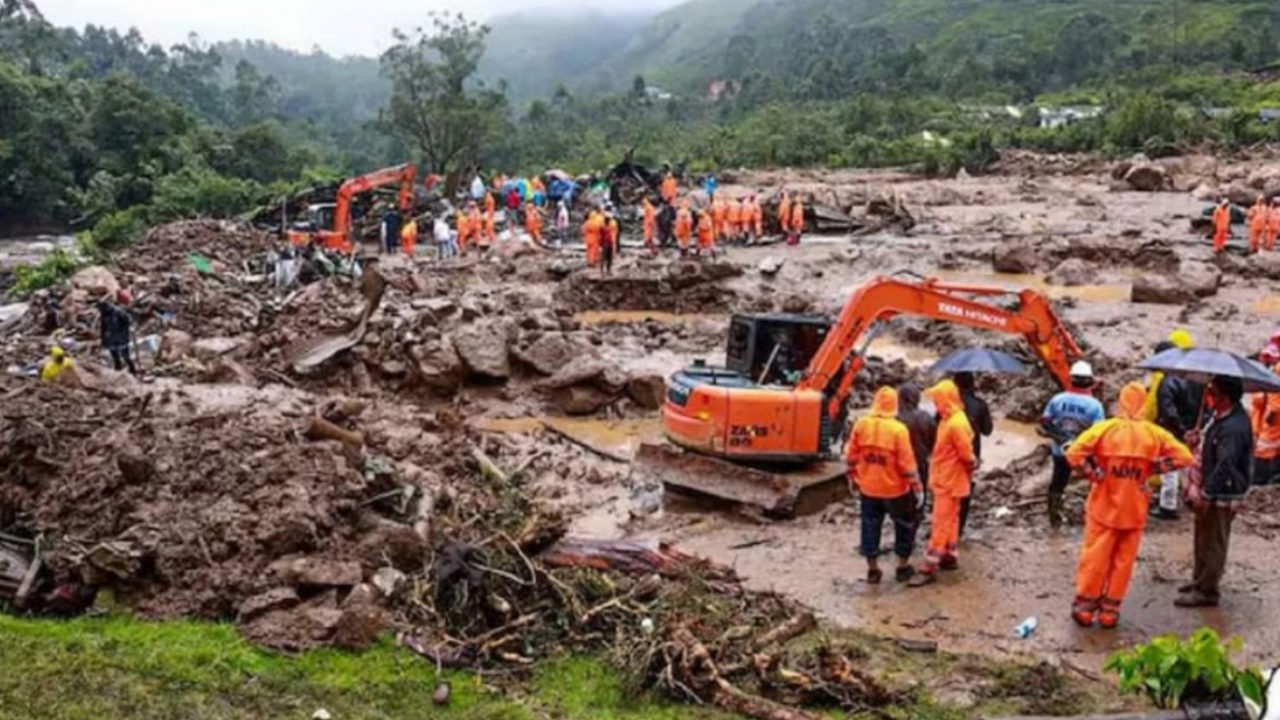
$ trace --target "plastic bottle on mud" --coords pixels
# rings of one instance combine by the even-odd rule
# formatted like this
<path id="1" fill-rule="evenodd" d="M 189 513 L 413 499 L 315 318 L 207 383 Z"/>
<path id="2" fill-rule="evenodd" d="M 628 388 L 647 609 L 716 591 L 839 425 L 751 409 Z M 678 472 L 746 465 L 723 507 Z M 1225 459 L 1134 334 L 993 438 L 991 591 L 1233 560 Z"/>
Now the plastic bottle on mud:
<path id="1" fill-rule="evenodd" d="M 1033 616 L 1025 620 L 1014 629 L 1014 636 L 1020 639 L 1026 639 L 1034 634 L 1038 626 L 1038 618 Z"/>

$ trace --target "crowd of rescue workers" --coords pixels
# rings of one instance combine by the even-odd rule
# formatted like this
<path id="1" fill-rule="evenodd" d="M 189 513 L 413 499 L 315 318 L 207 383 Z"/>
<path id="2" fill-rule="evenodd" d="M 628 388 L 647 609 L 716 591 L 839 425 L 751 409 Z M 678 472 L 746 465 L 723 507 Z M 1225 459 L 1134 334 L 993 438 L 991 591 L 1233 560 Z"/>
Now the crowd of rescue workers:
<path id="1" fill-rule="evenodd" d="M 1057 529 L 1065 520 L 1065 496 L 1073 477 L 1090 482 L 1072 618 L 1081 626 L 1117 627 L 1148 518 L 1175 519 L 1183 503 L 1194 512 L 1194 569 L 1174 603 L 1183 609 L 1218 606 L 1233 521 L 1251 488 L 1280 481 L 1280 394 L 1254 393 L 1245 409 L 1245 383 L 1233 377 L 1215 377 L 1207 383 L 1153 372 L 1147 383 L 1133 382 L 1123 388 L 1109 420 L 1097 396 L 1093 367 L 1083 360 L 1072 367 L 1070 387 L 1052 398 L 1041 415 L 1041 431 L 1052 440 L 1052 474 L 1047 504 L 1048 524 Z M 959 570 L 958 545 L 967 525 L 975 473 L 981 462 L 983 436 L 991 436 L 994 427 L 989 406 L 978 394 L 974 375 L 961 372 L 922 392 L 916 385 L 880 388 L 869 413 L 854 423 L 846 453 L 850 481 L 861 503 L 861 551 L 867 562 L 867 583 L 880 584 L 881 533 L 886 518 L 893 523 L 897 581 L 918 587 L 937 582 L 940 572 Z M 911 560 L 928 502 L 932 506 L 924 563 L 916 570 Z M 1155 348 L 1157 353 L 1194 347 L 1193 337 L 1179 329 Z M 1280 372 L 1280 336 L 1277 332 L 1257 357 Z M 933 403 L 932 411 L 920 408 L 921 394 Z"/>
<path id="2" fill-rule="evenodd" d="M 1233 521 L 1251 487 L 1280 481 L 1280 394 L 1254 393 L 1247 411 L 1242 381 L 1220 376 L 1207 383 L 1154 373 L 1148 382 L 1125 385 L 1109 420 L 1097 397 L 1093 368 L 1082 360 L 1071 369 L 1071 387 L 1052 398 L 1041 418 L 1042 433 L 1052 440 L 1052 475 L 1047 504 L 1048 523 L 1056 529 L 1065 521 L 1066 492 L 1074 477 L 1090 482 L 1072 617 L 1082 626 L 1117 627 L 1149 516 L 1172 520 L 1183 503 L 1194 512 L 1194 570 L 1174 602 L 1185 609 L 1218 605 Z M 896 581 L 918 587 L 937 582 L 940 573 L 960 569 L 958 547 L 969 519 L 974 477 L 982 461 L 982 438 L 995 430 L 989 406 L 978 394 L 975 375 L 961 372 L 924 391 L 914 384 L 878 389 L 872 409 L 851 427 L 846 455 L 850 483 L 861 504 L 861 554 L 866 558 L 868 584 L 881 584 L 881 535 L 887 518 L 893 525 Z M 563 247 L 580 229 L 571 227 L 572 198 L 551 199 L 539 177 L 511 190 L 507 177 L 496 176 L 491 187 L 478 176 L 445 211 L 420 217 L 431 220 L 439 260 L 490 249 L 497 238 L 498 197 L 502 197 L 506 230 L 528 234 L 519 240 L 538 249 Z M 675 246 L 682 257 L 715 257 L 720 243 L 750 243 L 764 238 L 764 215 L 757 195 L 726 198 L 711 175 L 698 193 L 682 194 L 677 177 L 667 172 L 658 191 L 641 198 L 637 214 L 647 255 Z M 621 243 L 618 212 L 605 193 L 587 203 L 580 230 L 588 264 L 610 274 Z M 116 369 L 139 374 L 130 355 L 129 291 L 99 303 L 103 340 Z M 381 217 L 382 252 L 416 255 L 419 217 L 403 220 L 393 205 Z M 1250 252 L 1273 248 L 1280 231 L 1280 199 L 1270 208 L 1262 197 L 1247 215 Z M 788 246 L 800 244 L 806 211 L 801 198 L 783 190 L 770 198 L 778 203 L 778 225 Z M 1225 251 L 1234 218 L 1226 200 L 1214 211 L 1214 250 Z M 61 347 L 55 347 L 41 371 L 42 380 L 50 382 L 75 363 Z M 1280 373 L 1280 336 L 1278 332 L 1257 357 Z M 1195 346 L 1189 332 L 1178 329 L 1156 351 Z M 927 526 L 929 533 L 922 566 L 912 566 L 919 531 Z M 555 234 L 544 236 L 545 213 L 554 212 Z M 922 396 L 934 407 L 921 407 Z"/>
<path id="3" fill-rule="evenodd" d="M 432 233 L 439 259 L 448 259 L 475 251 L 488 252 L 498 241 L 500 218 L 508 231 L 524 230 L 524 241 L 535 249 L 560 248 L 576 236 L 581 236 L 589 266 L 609 275 L 621 246 L 621 212 L 609 198 L 608 188 L 589 198 L 579 227 L 573 225 L 574 196 L 552 195 L 541 177 L 513 182 L 504 175 L 496 174 L 491 187 L 478 175 L 454 209 L 434 214 Z M 673 172 L 666 172 L 656 192 L 642 196 L 635 211 L 642 233 L 644 252 L 656 258 L 663 248 L 677 248 L 682 257 L 715 258 L 722 244 L 748 244 L 764 239 L 766 227 L 763 205 L 756 194 L 729 197 L 720 192 L 714 174 L 702 180 L 700 199 L 681 192 L 681 183 Z M 381 237 L 384 252 L 414 256 L 421 232 L 418 218 L 402 219 L 399 209 L 389 205 L 382 218 Z M 788 245 L 799 245 L 804 228 L 806 210 L 802 198 L 783 189 L 777 193 L 778 224 Z M 553 233 L 547 233 L 547 214 L 553 216 Z"/>

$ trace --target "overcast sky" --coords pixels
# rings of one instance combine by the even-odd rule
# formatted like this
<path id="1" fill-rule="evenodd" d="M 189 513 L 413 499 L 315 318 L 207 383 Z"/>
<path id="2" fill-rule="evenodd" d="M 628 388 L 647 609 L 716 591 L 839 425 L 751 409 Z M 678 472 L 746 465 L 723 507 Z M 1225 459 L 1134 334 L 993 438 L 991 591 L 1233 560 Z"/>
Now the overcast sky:
<path id="1" fill-rule="evenodd" d="M 584 8 L 614 8 L 627 3 L 619 0 L 485 0 L 481 3 L 441 0 L 383 0 L 376 2 L 345 0 L 203 0 L 195 2 L 180 0 L 37 0 L 37 5 L 49 21 L 57 25 L 79 28 L 91 23 L 125 30 L 136 26 L 148 40 L 167 45 L 184 40 L 192 30 L 207 40 L 262 39 L 305 52 L 317 44 L 332 54 L 377 54 L 389 44 L 390 30 L 395 27 L 410 28 L 421 24 L 429 10 L 468 9 L 468 15 L 477 19 L 542 4 L 568 11 Z M 666 7 L 679 0 L 645 0 L 645 7 Z"/>

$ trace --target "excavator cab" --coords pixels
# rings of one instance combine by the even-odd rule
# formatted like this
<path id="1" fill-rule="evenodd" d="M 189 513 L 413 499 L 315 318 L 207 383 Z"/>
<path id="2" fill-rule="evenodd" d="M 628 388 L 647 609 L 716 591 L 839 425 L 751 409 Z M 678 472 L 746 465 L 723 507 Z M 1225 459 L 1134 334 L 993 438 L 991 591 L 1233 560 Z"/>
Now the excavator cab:
<path id="1" fill-rule="evenodd" d="M 760 385 L 793 385 L 822 345 L 833 323 L 829 317 L 817 315 L 777 314 L 733 315 L 730 327 L 727 351 L 726 368 Z"/>

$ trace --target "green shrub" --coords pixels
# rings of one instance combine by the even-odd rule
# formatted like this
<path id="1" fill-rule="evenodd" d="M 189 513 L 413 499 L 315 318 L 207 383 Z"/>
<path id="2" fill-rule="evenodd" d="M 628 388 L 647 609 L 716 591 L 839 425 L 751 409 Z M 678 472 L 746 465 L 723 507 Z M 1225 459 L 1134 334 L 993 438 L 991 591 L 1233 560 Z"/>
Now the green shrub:
<path id="1" fill-rule="evenodd" d="M 147 212 L 145 207 L 135 205 L 135 207 L 107 214 L 96 223 L 90 234 L 89 243 L 99 251 L 110 251 L 124 247 L 136 241 L 147 228 Z"/>
<path id="2" fill-rule="evenodd" d="M 231 218 L 252 208 L 261 191 L 260 186 L 250 181 L 227 177 L 207 169 L 187 166 L 178 172 L 162 177 L 157 184 L 157 191 L 152 202 L 152 217 L 156 222 L 198 216 L 221 218 Z"/>
<path id="3" fill-rule="evenodd" d="M 1148 644 L 1114 654 L 1106 663 L 1103 670 L 1117 674 L 1123 691 L 1136 694 L 1143 693 L 1160 709 L 1173 709 L 1190 700 L 1224 699 L 1237 693 L 1244 699 L 1261 705 L 1263 693 L 1263 679 L 1257 668 L 1241 669 L 1230 660 L 1230 655 L 1242 648 L 1241 638 L 1236 637 L 1224 643 L 1212 629 L 1204 628 L 1197 631 L 1185 642 L 1173 635 L 1157 637 Z"/>
<path id="4" fill-rule="evenodd" d="M 14 271 L 16 279 L 13 291 L 23 294 L 53 286 L 71 277 L 80 268 L 76 261 L 59 248 L 55 250 L 38 264 L 18 266 Z"/>

